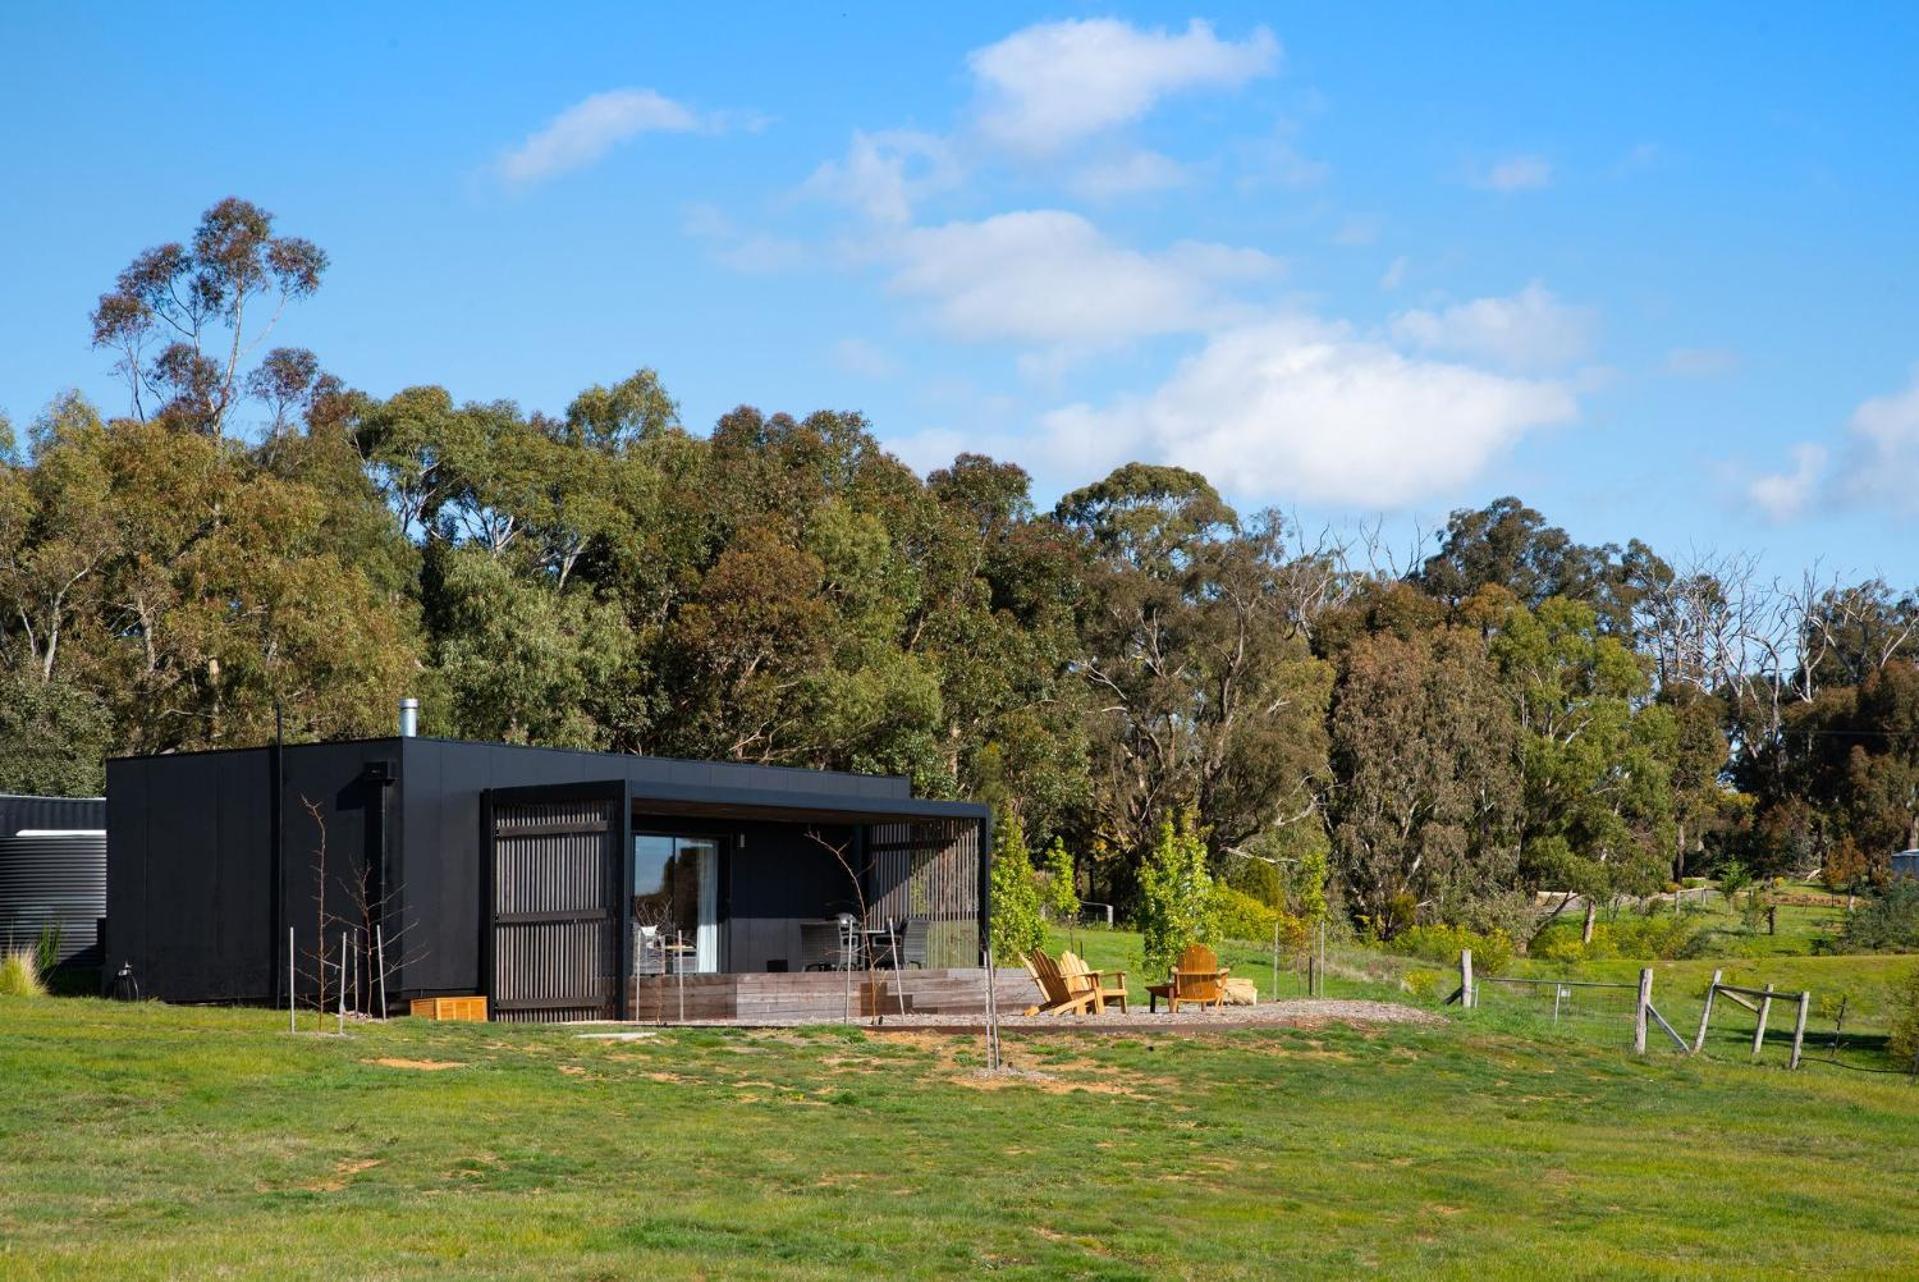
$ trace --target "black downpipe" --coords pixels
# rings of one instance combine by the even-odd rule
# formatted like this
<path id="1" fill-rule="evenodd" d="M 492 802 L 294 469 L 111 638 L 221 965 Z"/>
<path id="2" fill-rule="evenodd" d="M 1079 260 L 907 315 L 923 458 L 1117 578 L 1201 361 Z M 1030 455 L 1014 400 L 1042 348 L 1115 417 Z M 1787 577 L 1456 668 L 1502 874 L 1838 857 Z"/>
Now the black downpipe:
<path id="1" fill-rule="evenodd" d="M 480 877 L 481 897 L 479 953 L 481 968 L 479 991 L 487 1000 L 488 1019 L 498 1019 L 495 967 L 496 904 L 494 883 L 495 837 L 494 797 L 492 789 L 483 789 L 480 796 L 481 858 Z"/>
<path id="2" fill-rule="evenodd" d="M 285 978 L 289 963 L 286 948 L 285 834 L 283 809 L 284 775 L 283 711 L 277 698 L 274 705 L 275 735 L 271 753 L 271 771 L 270 822 L 272 830 L 271 875 L 273 888 L 269 955 L 273 958 L 273 987 L 276 1008 L 292 999 L 292 994 L 286 991 Z"/>
<path id="3" fill-rule="evenodd" d="M 388 882 L 390 824 L 389 819 L 389 794 L 399 778 L 394 762 L 381 760 L 369 763 L 365 776 L 376 794 L 373 839 L 366 853 L 367 888 L 366 893 L 368 917 L 365 936 L 358 941 L 361 952 L 358 974 L 373 977 L 376 964 L 375 931 L 383 932 Z M 372 999 L 377 981 L 377 977 L 367 985 L 366 998 Z"/>
<path id="4" fill-rule="evenodd" d="M 616 888 L 616 954 L 615 977 L 616 986 L 615 1017 L 623 1021 L 633 1018 L 630 999 L 633 974 L 633 892 L 634 868 L 633 806 L 629 781 L 623 779 L 615 793 L 618 813 L 608 825 L 610 836 L 620 844 L 609 863 L 620 880 Z"/>

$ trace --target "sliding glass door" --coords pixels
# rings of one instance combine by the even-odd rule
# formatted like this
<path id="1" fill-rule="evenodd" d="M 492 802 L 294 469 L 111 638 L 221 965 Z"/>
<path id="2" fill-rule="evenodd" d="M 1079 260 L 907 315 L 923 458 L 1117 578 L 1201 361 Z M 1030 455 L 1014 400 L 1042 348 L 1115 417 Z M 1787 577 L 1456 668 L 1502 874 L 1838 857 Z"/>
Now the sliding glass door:
<path id="1" fill-rule="evenodd" d="M 719 970 L 718 893 L 719 838 L 637 833 L 634 839 L 633 936 L 634 974 L 713 973 Z"/>

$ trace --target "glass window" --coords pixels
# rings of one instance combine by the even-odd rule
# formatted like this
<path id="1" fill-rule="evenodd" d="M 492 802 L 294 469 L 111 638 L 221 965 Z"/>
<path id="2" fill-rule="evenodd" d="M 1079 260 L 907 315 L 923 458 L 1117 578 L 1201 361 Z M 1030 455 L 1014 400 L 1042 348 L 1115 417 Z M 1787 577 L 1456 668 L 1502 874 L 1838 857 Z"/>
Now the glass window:
<path id="1" fill-rule="evenodd" d="M 636 974 L 713 972 L 718 970 L 717 894 L 717 860 L 719 844 L 717 838 L 640 834 L 634 838 L 633 918 Z"/>

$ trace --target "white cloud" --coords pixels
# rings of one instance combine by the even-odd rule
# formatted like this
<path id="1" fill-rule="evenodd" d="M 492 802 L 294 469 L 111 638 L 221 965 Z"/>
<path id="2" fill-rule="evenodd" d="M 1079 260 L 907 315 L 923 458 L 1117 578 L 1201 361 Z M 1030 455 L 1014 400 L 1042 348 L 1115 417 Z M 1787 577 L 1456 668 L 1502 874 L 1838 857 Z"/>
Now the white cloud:
<path id="1" fill-rule="evenodd" d="M 1919 367 L 1915 367 L 1909 385 L 1900 392 L 1867 400 L 1856 409 L 1847 423 L 1847 443 L 1834 484 L 1836 497 L 1845 501 L 1884 505 L 1909 513 L 1919 513 Z"/>
<path id="2" fill-rule="evenodd" d="M 1242 41 L 1219 40 L 1208 23 L 1193 19 L 1183 33 L 1141 29 L 1115 19 L 1089 19 L 1032 25 L 967 56 L 982 99 L 979 126 L 987 138 L 1012 150 L 1038 155 L 1055 152 L 1073 142 L 1144 117 L 1164 96 L 1195 89 L 1231 89 L 1274 70 L 1281 56 L 1278 41 L 1262 26 Z"/>
<path id="3" fill-rule="evenodd" d="M 1741 362 L 1738 352 L 1724 347 L 1678 347 L 1668 351 L 1665 358 L 1665 370 L 1676 377 L 1700 378 L 1720 376 L 1737 370 Z"/>
<path id="4" fill-rule="evenodd" d="M 1404 282 L 1411 267 L 1411 262 L 1408 256 L 1402 255 L 1395 258 L 1381 275 L 1379 286 L 1384 291 L 1393 291 L 1398 289 Z"/>
<path id="5" fill-rule="evenodd" d="M 896 367 L 892 359 L 873 343 L 861 338 L 845 338 L 836 343 L 833 349 L 833 363 L 846 372 L 867 379 L 883 379 L 891 376 Z"/>
<path id="6" fill-rule="evenodd" d="M 1400 341 L 1423 349 L 1492 360 L 1517 369 L 1539 369 L 1567 365 L 1589 353 L 1597 325 L 1597 313 L 1591 308 L 1563 304 L 1536 280 L 1512 296 L 1477 299 L 1436 311 L 1413 309 L 1393 317 L 1391 332 Z"/>
<path id="7" fill-rule="evenodd" d="M 1333 235 L 1334 244 L 1347 247 L 1363 247 L 1376 243 L 1385 225 L 1385 220 L 1377 214 L 1358 214 L 1345 218 Z"/>
<path id="8" fill-rule="evenodd" d="M 903 226 L 911 221 L 914 204 L 927 195 L 957 186 L 962 177 L 961 169 L 946 142 L 934 135 L 912 130 L 890 130 L 873 132 L 855 131 L 845 159 L 820 164 L 801 189 L 806 194 L 856 208 L 877 222 Z"/>
<path id="9" fill-rule="evenodd" d="M 1346 326 L 1298 317 L 1250 323 L 1217 333 L 1154 393 L 1096 408 L 1081 404 L 1058 409 L 1043 419 L 1049 454 L 1107 465 L 1127 457 L 1150 457 L 1202 471 L 1227 490 L 1251 496 L 1395 507 L 1429 496 L 1454 493 L 1527 432 L 1575 418 L 1578 409 L 1572 393 L 1556 382 L 1507 377 L 1457 364 L 1405 356 L 1385 345 L 1356 338 Z"/>
<path id="10" fill-rule="evenodd" d="M 507 183 L 518 186 L 529 185 L 592 164 L 621 142 L 647 132 L 692 132 L 708 127 L 692 110 L 649 89 L 627 88 L 595 94 L 567 109 L 498 159 L 498 173 Z"/>
<path id="11" fill-rule="evenodd" d="M 1186 184 L 1189 176 L 1185 167 L 1164 154 L 1148 150 L 1136 150 L 1114 159 L 1095 161 L 1081 168 L 1068 181 L 1069 188 L 1083 197 L 1094 200 L 1106 200 L 1122 196 L 1176 187 Z"/>
<path id="12" fill-rule="evenodd" d="M 1792 450 L 1793 467 L 1785 472 L 1758 476 L 1747 485 L 1747 496 L 1773 522 L 1783 522 L 1801 515 L 1814 498 L 1825 470 L 1828 456 L 1826 449 L 1818 445 L 1802 444 Z"/>
<path id="13" fill-rule="evenodd" d="M 1228 284 L 1272 278 L 1283 270 L 1279 261 L 1259 251 L 1191 242 L 1152 254 L 1113 244 L 1086 218 L 1062 210 L 1035 210 L 905 231 L 891 250 L 897 266 L 889 284 L 895 294 L 926 300 L 939 327 L 954 337 L 970 341 L 1009 340 L 1047 345 L 1099 346 L 1150 335 L 1190 331 L 1225 322 L 1241 311 L 1222 290 Z"/>
<path id="14" fill-rule="evenodd" d="M 1818 504 L 1851 511 L 1872 510 L 1919 516 L 1919 366 L 1915 366 L 1905 389 L 1862 402 L 1848 418 L 1842 442 L 1834 449 L 1818 443 L 1800 443 L 1791 452 L 1792 465 L 1788 470 L 1759 476 L 1747 485 L 1747 496 L 1773 520 L 1782 521 L 1802 515 Z"/>
<path id="15" fill-rule="evenodd" d="M 1493 163 L 1473 178 L 1473 185 L 1504 193 L 1541 189 L 1549 187 L 1555 174 L 1550 160 L 1537 155 L 1523 154 L 1503 158 Z"/>
<path id="16" fill-rule="evenodd" d="M 804 266 L 817 255 L 801 242 L 764 233 L 743 230 L 721 210 L 709 204 L 695 204 L 685 208 L 681 228 L 688 237 L 704 242 L 714 260 L 734 270 L 751 274 L 765 274 L 786 271 Z"/>
<path id="17" fill-rule="evenodd" d="M 1300 151 L 1295 141 L 1300 131 L 1298 123 L 1289 119 L 1280 119 L 1266 136 L 1242 142 L 1232 148 L 1243 170 L 1237 184 L 1243 189 L 1251 190 L 1272 186 L 1298 191 L 1310 189 L 1324 183 L 1332 171 L 1330 164 L 1307 156 Z"/>

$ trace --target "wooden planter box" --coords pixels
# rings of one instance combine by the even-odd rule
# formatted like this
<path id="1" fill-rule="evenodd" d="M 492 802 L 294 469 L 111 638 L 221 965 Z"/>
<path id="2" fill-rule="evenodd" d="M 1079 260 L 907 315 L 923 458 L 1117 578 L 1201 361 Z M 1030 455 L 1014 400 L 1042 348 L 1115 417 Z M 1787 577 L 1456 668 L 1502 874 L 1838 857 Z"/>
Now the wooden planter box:
<path id="1" fill-rule="evenodd" d="M 487 999 L 482 996 L 440 997 L 413 999 L 410 1012 L 413 1017 L 432 1020 L 485 1022 L 488 1018 Z"/>

